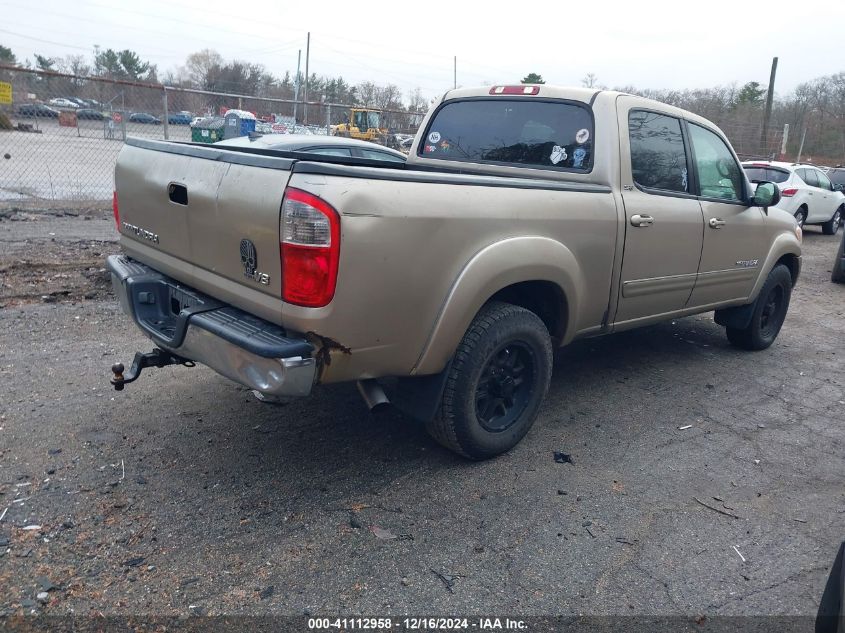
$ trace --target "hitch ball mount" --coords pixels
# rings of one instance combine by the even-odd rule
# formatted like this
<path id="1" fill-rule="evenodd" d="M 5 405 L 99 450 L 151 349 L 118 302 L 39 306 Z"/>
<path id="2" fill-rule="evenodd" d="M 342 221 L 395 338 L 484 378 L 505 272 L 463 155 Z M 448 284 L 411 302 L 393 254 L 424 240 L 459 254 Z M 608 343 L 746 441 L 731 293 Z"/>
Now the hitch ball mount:
<path id="1" fill-rule="evenodd" d="M 110 381 L 116 391 L 120 391 L 124 389 L 125 384 L 133 382 L 139 377 L 143 369 L 152 367 L 161 368 L 170 365 L 182 365 L 188 367 L 194 367 L 195 363 L 166 351 L 156 348 L 150 352 L 146 353 L 137 352 L 128 373 L 124 376 L 124 365 L 121 363 L 115 363 L 112 367 L 113 377 Z"/>

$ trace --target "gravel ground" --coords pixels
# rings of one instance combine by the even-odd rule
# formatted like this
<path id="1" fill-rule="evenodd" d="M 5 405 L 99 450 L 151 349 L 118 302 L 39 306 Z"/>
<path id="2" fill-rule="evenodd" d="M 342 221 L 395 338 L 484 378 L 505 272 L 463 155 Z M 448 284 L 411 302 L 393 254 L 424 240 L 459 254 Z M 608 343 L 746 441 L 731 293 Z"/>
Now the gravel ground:
<path id="1" fill-rule="evenodd" d="M 764 353 L 745 353 L 730 348 L 721 329 L 706 315 L 570 345 L 558 354 L 551 390 L 533 432 L 510 454 L 485 463 L 468 463 L 439 447 L 417 426 L 391 410 L 375 416 L 367 412 L 353 385 L 319 387 L 312 398 L 271 405 L 205 368 L 151 370 L 120 394 L 109 389 L 110 365 L 152 347 L 110 299 L 100 271 L 104 255 L 117 249 L 107 212 L 91 213 L 91 220 L 43 215 L 0 220 L 2 288 L 0 323 L 0 614 L 138 615 L 467 614 L 814 615 L 833 559 L 845 535 L 845 344 L 845 288 L 828 282 L 837 239 L 807 229 L 803 275 L 779 341 Z M 553 451 L 570 453 L 573 463 L 555 463 Z"/>

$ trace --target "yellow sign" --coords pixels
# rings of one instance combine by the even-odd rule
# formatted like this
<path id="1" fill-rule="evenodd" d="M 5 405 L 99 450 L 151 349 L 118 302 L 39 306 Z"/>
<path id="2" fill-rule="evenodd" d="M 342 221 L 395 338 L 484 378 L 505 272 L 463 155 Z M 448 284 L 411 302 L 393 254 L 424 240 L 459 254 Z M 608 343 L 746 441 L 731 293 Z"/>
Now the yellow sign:
<path id="1" fill-rule="evenodd" d="M 0 82 L 0 104 L 12 104 L 12 84 L 5 82 Z"/>

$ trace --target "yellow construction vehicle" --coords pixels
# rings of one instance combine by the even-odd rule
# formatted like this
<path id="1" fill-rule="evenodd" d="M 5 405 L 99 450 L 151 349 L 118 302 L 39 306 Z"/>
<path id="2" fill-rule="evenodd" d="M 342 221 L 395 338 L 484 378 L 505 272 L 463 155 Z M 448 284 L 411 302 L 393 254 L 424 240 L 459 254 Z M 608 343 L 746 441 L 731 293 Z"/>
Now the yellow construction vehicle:
<path id="1" fill-rule="evenodd" d="M 351 108 L 348 121 L 332 127 L 333 135 L 378 143 L 390 147 L 396 144 L 393 136 L 388 129 L 381 127 L 381 113 L 377 110 L 362 108 Z"/>

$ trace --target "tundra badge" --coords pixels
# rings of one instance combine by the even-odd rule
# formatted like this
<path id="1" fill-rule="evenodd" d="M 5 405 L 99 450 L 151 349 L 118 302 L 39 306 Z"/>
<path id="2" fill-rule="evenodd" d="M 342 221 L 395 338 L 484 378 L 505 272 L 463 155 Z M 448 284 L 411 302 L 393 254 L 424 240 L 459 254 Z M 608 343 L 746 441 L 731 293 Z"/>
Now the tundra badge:
<path id="1" fill-rule="evenodd" d="M 244 269 L 244 276 L 264 285 L 269 285 L 270 279 L 269 274 L 257 272 L 257 252 L 254 244 L 249 239 L 242 239 L 240 243 L 240 255 L 241 263 Z"/>

